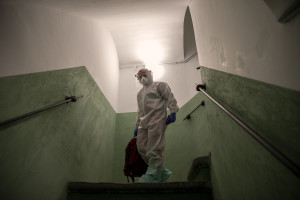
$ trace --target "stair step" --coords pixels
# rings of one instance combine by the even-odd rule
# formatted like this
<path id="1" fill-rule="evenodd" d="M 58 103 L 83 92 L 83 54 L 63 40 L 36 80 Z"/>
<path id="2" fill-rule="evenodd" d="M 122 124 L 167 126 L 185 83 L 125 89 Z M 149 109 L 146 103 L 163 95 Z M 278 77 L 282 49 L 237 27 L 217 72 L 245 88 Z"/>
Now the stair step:
<path id="1" fill-rule="evenodd" d="M 204 192 L 211 192 L 211 185 L 209 182 L 199 181 L 190 181 L 186 182 L 177 182 L 155 183 L 112 183 L 104 182 L 98 183 L 76 182 L 70 182 L 68 185 L 68 192 L 73 193 L 143 193 L 147 192 L 152 193 L 181 193 Z"/>
<path id="2" fill-rule="evenodd" d="M 144 199 L 142 200 L 149 199 L 188 199 L 212 199 L 211 195 L 211 191 L 212 191 L 210 182 L 198 181 L 191 181 L 187 182 L 177 182 L 155 183 L 109 183 L 105 182 L 101 183 L 71 182 L 68 185 L 68 200 L 87 199 Z"/>
<path id="3" fill-rule="evenodd" d="M 190 169 L 187 177 L 188 181 L 209 181 L 211 180 L 210 173 L 210 167 L 211 161 L 210 154 L 209 156 L 205 156 L 196 158 L 194 159 L 192 165 Z"/>

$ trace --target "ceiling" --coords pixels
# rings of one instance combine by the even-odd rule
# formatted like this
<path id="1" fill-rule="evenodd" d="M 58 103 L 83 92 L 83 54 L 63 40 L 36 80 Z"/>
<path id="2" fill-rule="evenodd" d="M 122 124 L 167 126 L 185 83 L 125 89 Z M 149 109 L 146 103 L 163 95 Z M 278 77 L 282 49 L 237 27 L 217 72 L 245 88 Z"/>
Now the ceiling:
<path id="1" fill-rule="evenodd" d="M 48 7 L 86 17 L 95 19 L 102 23 L 111 33 L 117 49 L 119 59 L 120 67 L 128 67 L 135 65 L 146 64 L 145 58 L 140 53 L 144 51 L 148 56 L 153 50 L 155 54 L 150 59 L 158 58 L 155 61 L 160 63 L 167 62 L 175 62 L 184 60 L 183 36 L 184 18 L 187 7 L 192 0 L 10 0 L 9 3 L 14 2 L 38 5 Z"/>

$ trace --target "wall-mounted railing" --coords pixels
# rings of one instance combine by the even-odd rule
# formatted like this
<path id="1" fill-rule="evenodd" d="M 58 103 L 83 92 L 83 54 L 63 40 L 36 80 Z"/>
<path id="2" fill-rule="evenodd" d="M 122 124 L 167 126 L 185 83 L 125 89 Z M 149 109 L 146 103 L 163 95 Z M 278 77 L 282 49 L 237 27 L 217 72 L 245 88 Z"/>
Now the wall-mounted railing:
<path id="1" fill-rule="evenodd" d="M 205 92 L 206 88 L 205 84 L 203 85 L 197 85 L 196 87 L 197 91 L 201 91 L 204 94 L 211 100 L 220 108 L 231 118 L 246 131 L 258 142 L 274 156 L 284 165 L 290 170 L 299 178 L 300 178 L 300 167 L 277 149 L 270 143 L 261 136 L 247 125 L 243 122 L 237 117 L 209 95 Z"/>
<path id="2" fill-rule="evenodd" d="M 48 106 L 31 112 L 15 117 L 11 119 L 0 122 L 0 126 L 3 126 L 16 121 L 33 115 L 41 112 L 55 107 L 61 105 L 65 103 L 74 102 L 76 102 L 76 100 L 84 96 L 82 95 L 78 96 L 75 96 L 65 97 L 65 100 L 61 102 L 56 103 Z"/>
<path id="3" fill-rule="evenodd" d="M 184 119 L 184 120 L 188 119 L 187 120 L 191 119 L 191 117 L 192 113 L 196 111 L 200 106 L 205 106 L 205 102 L 203 100 L 194 110 L 187 115 Z"/>

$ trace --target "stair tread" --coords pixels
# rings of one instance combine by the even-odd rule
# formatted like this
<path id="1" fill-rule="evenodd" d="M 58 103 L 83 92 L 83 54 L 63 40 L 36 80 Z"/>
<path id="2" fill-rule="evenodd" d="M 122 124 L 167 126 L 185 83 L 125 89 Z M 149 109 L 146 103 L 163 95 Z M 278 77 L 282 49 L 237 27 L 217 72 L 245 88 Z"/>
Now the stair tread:
<path id="1" fill-rule="evenodd" d="M 120 183 L 102 182 L 98 183 L 78 182 L 72 182 L 68 183 L 68 192 L 71 193 L 128 193 L 126 194 L 132 193 L 136 193 L 134 194 L 141 193 L 211 193 L 211 186 L 210 182 L 202 181 L 189 181 L 187 182 L 177 182 L 155 183 Z"/>
<path id="2" fill-rule="evenodd" d="M 205 168 L 210 168 L 211 160 L 210 161 L 210 156 L 201 156 L 203 157 L 198 157 L 193 160 L 192 165 L 189 171 L 187 178 L 187 180 L 192 181 L 194 177 L 198 174 L 200 169 Z"/>

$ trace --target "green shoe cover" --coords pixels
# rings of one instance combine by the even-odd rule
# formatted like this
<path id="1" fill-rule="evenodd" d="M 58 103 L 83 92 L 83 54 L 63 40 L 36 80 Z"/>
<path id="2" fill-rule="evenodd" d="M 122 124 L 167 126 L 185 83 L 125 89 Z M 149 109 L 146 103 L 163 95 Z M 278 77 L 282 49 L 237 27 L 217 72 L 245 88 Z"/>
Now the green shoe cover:
<path id="1" fill-rule="evenodd" d="M 155 182 L 161 182 L 161 168 L 156 168 L 148 167 L 146 173 L 143 175 L 141 177 L 138 182 L 150 182 L 148 183 Z"/>
<path id="2" fill-rule="evenodd" d="M 161 177 L 161 182 L 163 182 L 167 181 L 172 174 L 172 173 L 169 169 L 165 168 L 164 164 L 161 168 L 162 168 Z"/>

